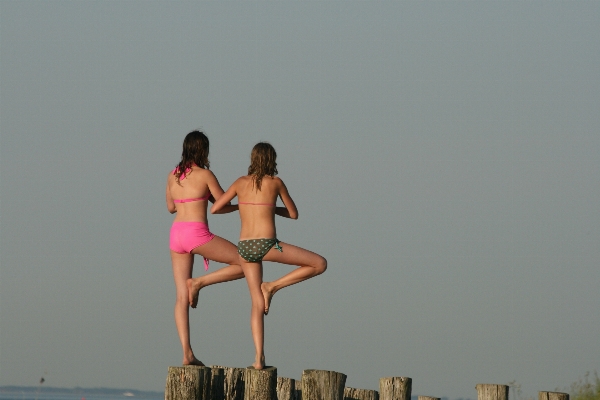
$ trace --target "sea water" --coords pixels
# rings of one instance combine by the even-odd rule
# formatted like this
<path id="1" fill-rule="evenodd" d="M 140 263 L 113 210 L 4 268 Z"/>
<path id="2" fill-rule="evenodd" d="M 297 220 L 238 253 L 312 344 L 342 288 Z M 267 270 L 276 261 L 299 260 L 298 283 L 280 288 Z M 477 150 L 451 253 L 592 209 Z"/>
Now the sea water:
<path id="1" fill-rule="evenodd" d="M 149 395 L 139 396 L 135 396 L 120 394 L 90 394 L 62 393 L 50 393 L 26 391 L 13 391 L 9 392 L 0 392 L 0 400 L 134 400 L 138 399 L 151 400 L 164 400 L 164 395 L 148 396 Z"/>

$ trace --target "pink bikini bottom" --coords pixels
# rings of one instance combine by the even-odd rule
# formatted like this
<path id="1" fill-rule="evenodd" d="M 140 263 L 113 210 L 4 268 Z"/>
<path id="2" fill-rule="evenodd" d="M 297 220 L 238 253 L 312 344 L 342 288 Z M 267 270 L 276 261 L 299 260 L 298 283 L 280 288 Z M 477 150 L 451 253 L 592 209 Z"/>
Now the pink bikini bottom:
<path id="1" fill-rule="evenodd" d="M 174 222 L 170 231 L 170 249 L 175 252 L 180 254 L 187 253 L 191 253 L 194 248 L 206 244 L 216 236 L 209 231 L 208 223 L 200 222 Z M 208 259 L 204 257 L 204 262 L 205 270 L 208 270 Z"/>

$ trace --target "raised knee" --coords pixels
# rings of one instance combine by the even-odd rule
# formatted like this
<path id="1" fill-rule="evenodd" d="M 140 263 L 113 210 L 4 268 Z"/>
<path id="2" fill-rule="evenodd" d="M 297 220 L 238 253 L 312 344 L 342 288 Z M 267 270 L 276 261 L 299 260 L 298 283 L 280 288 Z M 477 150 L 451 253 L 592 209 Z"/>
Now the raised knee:
<path id="1" fill-rule="evenodd" d="M 322 274 L 327 268 L 327 261 L 325 258 L 321 257 L 315 268 L 317 272 L 318 275 Z"/>

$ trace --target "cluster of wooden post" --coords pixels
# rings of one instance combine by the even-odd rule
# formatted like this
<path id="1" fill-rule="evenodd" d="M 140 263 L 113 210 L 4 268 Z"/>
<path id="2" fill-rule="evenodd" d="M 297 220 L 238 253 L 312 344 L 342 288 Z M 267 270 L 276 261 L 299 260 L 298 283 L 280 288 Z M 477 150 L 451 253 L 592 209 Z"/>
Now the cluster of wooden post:
<path id="1" fill-rule="evenodd" d="M 380 378 L 379 391 L 345 387 L 346 375 L 338 372 L 319 370 L 304 370 L 301 380 L 277 377 L 277 369 L 273 367 L 257 370 L 250 368 L 234 368 L 218 366 L 207 367 L 193 366 L 184 366 L 180 367 L 169 367 L 165 391 L 165 400 L 411 400 L 412 379 L 407 377 L 390 377 Z M 478 384 L 476 388 L 479 400 L 508 400 L 508 385 Z M 539 400 L 569 400 L 569 394 L 556 392 L 539 392 Z M 441 400 L 436 397 L 418 396 L 418 400 Z"/>

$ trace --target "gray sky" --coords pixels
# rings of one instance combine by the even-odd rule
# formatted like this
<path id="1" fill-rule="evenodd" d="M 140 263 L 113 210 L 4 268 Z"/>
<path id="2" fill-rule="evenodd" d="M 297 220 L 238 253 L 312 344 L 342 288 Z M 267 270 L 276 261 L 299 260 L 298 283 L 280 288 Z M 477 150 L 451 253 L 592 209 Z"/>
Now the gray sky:
<path id="1" fill-rule="evenodd" d="M 347 373 L 347 386 L 377 390 L 380 376 L 413 377 L 413 394 L 476 398 L 475 384 L 521 382 L 524 396 L 566 387 L 589 371 L 600 368 L 600 211 L 600 1 L 489 1 L 324 1 L 269 2 L 61 1 L 0 1 L 0 6 L 1 160 L 0 385 L 35 385 L 43 374 L 49 386 L 115 387 L 163 391 L 168 366 L 181 363 L 181 350 L 172 316 L 175 297 L 168 248 L 168 232 L 172 218 L 163 202 L 166 176 L 180 158 L 182 139 L 191 129 L 204 129 L 211 141 L 211 166 L 224 188 L 247 170 L 250 149 L 258 140 L 269 140 L 278 151 L 279 170 L 300 210 L 299 221 L 278 219 L 278 238 L 325 255 L 330 267 L 324 275 L 277 293 L 266 321 L 266 357 L 282 376 L 299 378 L 303 369 L 326 369 Z M 207 363 L 243 367 L 252 363 L 254 351 L 249 325 L 250 300 L 244 280 L 203 289 L 198 309 L 191 312 L 192 344 L 198 357 Z M 236 243 L 239 232 L 238 215 L 210 216 L 211 231 Z M 267 281 L 289 271 L 289 267 L 265 264 Z"/>

